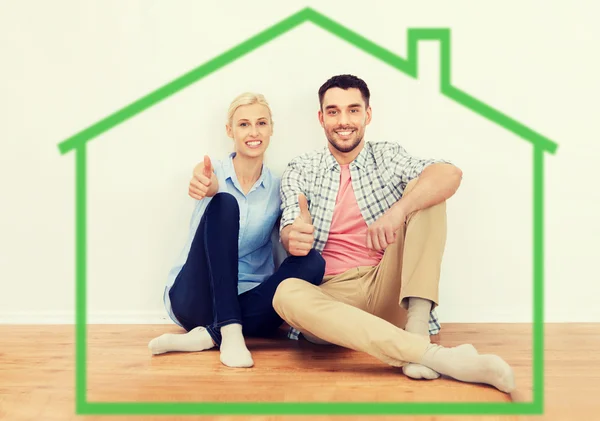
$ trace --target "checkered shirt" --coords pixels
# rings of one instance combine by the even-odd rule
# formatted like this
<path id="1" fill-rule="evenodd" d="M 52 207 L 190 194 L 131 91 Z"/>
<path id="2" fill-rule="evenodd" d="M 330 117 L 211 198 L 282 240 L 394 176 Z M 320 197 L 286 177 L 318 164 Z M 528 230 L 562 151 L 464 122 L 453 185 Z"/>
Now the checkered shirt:
<path id="1" fill-rule="evenodd" d="M 366 142 L 363 149 L 349 167 L 354 191 L 360 211 L 367 225 L 371 225 L 401 198 L 407 184 L 419 175 L 430 164 L 449 161 L 433 159 L 422 159 L 408 154 L 406 150 L 397 143 L 382 141 L 378 142 Z M 303 193 L 307 198 L 314 228 L 314 248 L 321 253 L 327 241 L 340 182 L 341 167 L 326 146 L 321 149 L 306 153 L 293 159 L 285 170 L 281 181 L 282 215 L 280 230 L 292 223 L 300 213 L 298 203 L 298 194 Z M 441 328 L 436 312 L 431 310 L 429 322 L 429 331 L 431 335 L 438 334 Z M 292 327 L 288 334 L 289 339 L 297 340 L 300 333 Z"/>

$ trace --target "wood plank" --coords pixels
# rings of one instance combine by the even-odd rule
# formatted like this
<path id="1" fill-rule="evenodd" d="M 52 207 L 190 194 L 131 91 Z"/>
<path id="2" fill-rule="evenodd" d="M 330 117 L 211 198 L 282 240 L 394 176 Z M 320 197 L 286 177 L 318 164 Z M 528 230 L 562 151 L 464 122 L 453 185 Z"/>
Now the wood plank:
<path id="1" fill-rule="evenodd" d="M 142 402 L 262 401 L 365 402 L 487 402 L 530 401 L 532 397 L 532 347 L 531 326 L 526 324 L 447 324 L 435 341 L 448 346 L 472 342 L 481 353 L 498 353 L 515 368 L 518 390 L 509 396 L 489 386 L 466 384 L 449 379 L 422 381 L 408 379 L 396 368 L 388 366 L 368 355 L 336 347 L 326 347 L 284 339 L 247 340 L 256 365 L 249 369 L 231 369 L 220 364 L 218 350 L 195 353 L 175 353 L 152 357 L 146 346 L 150 339 L 165 332 L 180 332 L 179 327 L 164 325 L 89 325 L 88 330 L 88 397 L 89 401 Z M 0 351 L 0 419 L 13 420 L 97 420 L 105 417 L 76 417 L 74 413 L 74 326 L 43 326 L 1 325 L 2 347 Z M 583 410 L 599 410 L 600 377 L 598 324 L 548 324 L 546 328 L 546 417 L 493 416 L 468 418 L 475 420 L 575 419 L 584 417 Z M 129 417 L 110 417 L 114 420 L 181 419 L 189 420 L 195 417 Z M 298 419 L 303 417 L 272 417 L 252 416 L 243 419 L 260 420 Z M 242 419 L 238 417 L 201 417 L 205 419 Z M 367 419 L 371 417 L 335 417 L 335 419 Z M 429 417 L 428 419 L 453 419 L 446 417 Z M 331 419 L 325 416 L 310 419 Z M 397 417 L 377 417 L 383 420 Z"/>

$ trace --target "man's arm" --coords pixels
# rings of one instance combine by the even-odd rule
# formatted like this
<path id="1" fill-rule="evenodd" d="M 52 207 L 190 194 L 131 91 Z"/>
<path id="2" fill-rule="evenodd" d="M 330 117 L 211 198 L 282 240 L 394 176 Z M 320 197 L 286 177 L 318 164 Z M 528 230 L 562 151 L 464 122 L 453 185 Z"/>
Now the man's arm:
<path id="1" fill-rule="evenodd" d="M 284 172 L 282 177 L 280 190 L 281 196 L 281 209 L 282 211 L 280 229 L 280 239 L 283 246 L 290 255 L 301 256 L 308 254 L 314 241 L 313 232 L 312 219 L 308 210 L 308 206 L 305 191 L 306 184 L 304 175 L 299 167 L 292 161 Z"/>
<path id="2" fill-rule="evenodd" d="M 400 185 L 405 189 L 409 182 L 416 178 L 417 180 L 410 192 L 405 192 L 399 200 L 375 222 L 369 226 L 366 240 L 367 248 L 374 250 L 384 250 L 396 240 L 396 233 L 405 223 L 408 216 L 414 212 L 436 205 L 450 198 L 457 190 L 462 179 L 462 170 L 449 163 L 430 160 L 424 160 L 411 156 L 400 146 L 395 146 L 389 163 L 400 179 Z"/>
<path id="3" fill-rule="evenodd" d="M 401 219 L 402 224 L 405 218 L 414 212 L 431 207 L 447 200 L 455 194 L 459 187 L 462 179 L 462 171 L 457 167 L 451 164 L 445 163 L 435 163 L 428 166 L 420 173 L 413 189 L 402 197 L 398 202 L 392 206 L 388 212 L 397 216 L 392 219 Z"/>

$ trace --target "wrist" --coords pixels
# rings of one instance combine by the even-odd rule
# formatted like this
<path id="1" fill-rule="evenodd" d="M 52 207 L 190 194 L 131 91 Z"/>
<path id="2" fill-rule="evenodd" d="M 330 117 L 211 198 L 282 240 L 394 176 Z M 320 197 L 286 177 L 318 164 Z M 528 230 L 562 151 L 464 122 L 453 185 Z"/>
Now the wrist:
<path id="1" fill-rule="evenodd" d="M 396 230 L 405 226 L 406 221 L 408 213 L 405 208 L 404 204 L 401 200 L 394 205 L 388 212 L 389 216 L 392 221 L 393 226 L 394 230 Z"/>

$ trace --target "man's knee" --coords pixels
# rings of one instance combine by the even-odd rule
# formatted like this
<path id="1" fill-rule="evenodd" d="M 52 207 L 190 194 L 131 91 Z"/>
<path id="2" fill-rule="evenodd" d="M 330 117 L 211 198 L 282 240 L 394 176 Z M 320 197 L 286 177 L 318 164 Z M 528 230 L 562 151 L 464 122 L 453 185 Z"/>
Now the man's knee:
<path id="1" fill-rule="evenodd" d="M 408 182 L 403 192 L 403 196 L 408 194 L 409 193 L 413 190 L 415 186 L 418 181 L 418 177 L 417 177 Z"/>
<path id="2" fill-rule="evenodd" d="M 298 301 L 297 296 L 302 293 L 303 286 L 306 286 L 306 281 L 296 278 L 289 278 L 282 281 L 278 286 L 275 292 L 272 302 L 273 307 L 281 316 L 281 313 L 285 307 Z"/>

